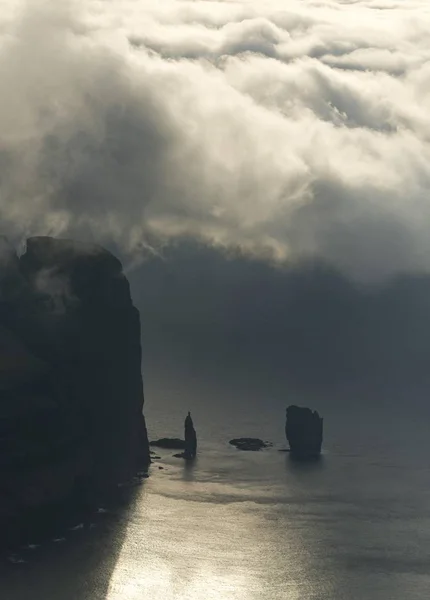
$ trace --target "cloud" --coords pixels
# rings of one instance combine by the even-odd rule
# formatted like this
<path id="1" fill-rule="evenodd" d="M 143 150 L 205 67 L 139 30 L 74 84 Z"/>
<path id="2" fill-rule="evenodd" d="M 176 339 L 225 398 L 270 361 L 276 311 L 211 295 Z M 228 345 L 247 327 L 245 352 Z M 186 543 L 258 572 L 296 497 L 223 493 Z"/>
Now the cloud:
<path id="1" fill-rule="evenodd" d="M 427 0 L 340 1 L 200 2 L 65 2 L 56 7 L 44 0 L 22 4 L 10 0 L 0 10 L 0 215 L 4 232 L 17 239 L 34 234 L 70 235 L 120 245 L 124 253 L 137 253 L 142 247 L 161 248 L 183 235 L 213 245 L 279 261 L 316 257 L 326 260 L 360 281 L 381 280 L 400 272 L 428 271 L 430 266 L 429 216 L 430 162 L 430 54 L 426 17 L 430 16 Z"/>

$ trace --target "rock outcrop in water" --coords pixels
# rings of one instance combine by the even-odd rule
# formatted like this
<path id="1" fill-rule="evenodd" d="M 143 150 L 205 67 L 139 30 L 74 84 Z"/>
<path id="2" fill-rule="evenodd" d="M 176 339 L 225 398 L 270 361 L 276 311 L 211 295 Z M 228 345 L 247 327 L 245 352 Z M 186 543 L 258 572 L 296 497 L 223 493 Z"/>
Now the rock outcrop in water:
<path id="1" fill-rule="evenodd" d="M 236 438 L 229 441 L 230 444 L 235 446 L 237 449 L 245 451 L 258 451 L 265 448 L 272 446 L 271 442 L 264 442 L 263 440 L 256 438 Z"/>
<path id="2" fill-rule="evenodd" d="M 184 458 L 190 459 L 195 457 L 197 452 L 197 437 L 196 433 L 191 416 L 189 411 L 185 420 L 184 427 L 185 447 Z"/>
<path id="3" fill-rule="evenodd" d="M 186 444 L 185 440 L 178 438 L 161 438 L 150 442 L 150 446 L 163 448 L 166 449 L 181 449 L 185 450 Z"/>
<path id="4" fill-rule="evenodd" d="M 128 283 L 119 260 L 101 247 L 45 237 L 29 238 L 25 253 L 19 258 L 4 238 L 0 245 L 0 461 L 2 472 L 0 491 L 0 516 L 19 517 L 24 511 L 64 500 L 77 492 L 97 491 L 126 479 L 149 464 L 149 450 L 143 409 L 143 391 L 141 369 L 140 317 L 132 302 Z"/>
<path id="5" fill-rule="evenodd" d="M 323 438 L 323 419 L 319 416 L 318 412 L 307 408 L 292 405 L 287 408 L 285 432 L 292 456 L 303 459 L 316 457 L 320 455 Z"/>
<path id="6" fill-rule="evenodd" d="M 185 450 L 183 452 L 172 455 L 177 458 L 191 459 L 195 457 L 197 452 L 197 438 L 190 412 L 189 411 L 184 424 L 184 439 L 176 438 L 161 438 L 150 442 L 150 446 L 163 448 L 166 449 Z"/>

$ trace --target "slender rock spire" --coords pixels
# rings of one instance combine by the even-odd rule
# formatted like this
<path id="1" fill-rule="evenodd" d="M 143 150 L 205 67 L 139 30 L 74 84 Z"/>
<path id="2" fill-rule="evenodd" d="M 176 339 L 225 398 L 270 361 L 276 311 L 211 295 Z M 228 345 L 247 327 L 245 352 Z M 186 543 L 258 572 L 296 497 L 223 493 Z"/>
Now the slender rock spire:
<path id="1" fill-rule="evenodd" d="M 185 458 L 192 458 L 196 456 L 197 450 L 197 438 L 190 411 L 189 411 L 184 423 L 185 431 L 185 453 L 184 451 Z"/>

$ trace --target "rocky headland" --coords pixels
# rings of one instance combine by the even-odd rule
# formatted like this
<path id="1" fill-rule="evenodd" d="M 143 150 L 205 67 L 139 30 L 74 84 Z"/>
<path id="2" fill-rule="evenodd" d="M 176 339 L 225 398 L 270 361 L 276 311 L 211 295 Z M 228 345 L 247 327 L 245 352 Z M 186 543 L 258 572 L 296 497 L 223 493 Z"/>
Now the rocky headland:
<path id="1" fill-rule="evenodd" d="M 28 239 L 25 251 L 20 257 L 3 237 L 0 244 L 0 462 L 3 476 L 0 486 L 0 526 L 7 537 L 13 535 L 14 523 L 23 522 L 24 516 L 74 499 L 84 503 L 148 467 L 150 460 L 146 428 L 143 412 L 143 390 L 141 368 L 140 319 L 131 299 L 129 285 L 118 259 L 102 247 L 46 237 Z"/>

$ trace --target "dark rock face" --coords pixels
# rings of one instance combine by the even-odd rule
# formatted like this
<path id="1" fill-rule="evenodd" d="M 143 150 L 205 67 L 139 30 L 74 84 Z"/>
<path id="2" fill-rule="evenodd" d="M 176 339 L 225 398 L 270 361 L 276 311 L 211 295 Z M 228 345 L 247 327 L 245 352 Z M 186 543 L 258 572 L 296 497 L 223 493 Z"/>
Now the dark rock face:
<path id="1" fill-rule="evenodd" d="M 185 421 L 184 426 L 185 448 L 185 458 L 195 458 L 197 451 L 197 437 L 196 433 L 191 416 L 189 411 Z"/>
<path id="2" fill-rule="evenodd" d="M 159 447 L 167 449 L 181 449 L 185 450 L 186 445 L 184 440 L 177 438 L 161 438 L 150 442 L 150 446 Z"/>
<path id="3" fill-rule="evenodd" d="M 126 479 L 149 464 L 149 450 L 143 409 L 143 390 L 141 372 L 140 322 L 137 309 L 133 306 L 128 283 L 116 258 L 101 247 L 44 237 L 28 239 L 26 252 L 19 258 L 4 239 L 0 244 L 0 463 L 4 474 L 0 490 L 0 516 L 62 500 L 78 489 L 100 489 Z"/>
<path id="4" fill-rule="evenodd" d="M 256 438 L 237 438 L 229 441 L 230 444 L 235 446 L 239 449 L 245 451 L 258 451 L 265 448 L 272 446 L 271 442 L 264 442 L 263 440 Z"/>
<path id="5" fill-rule="evenodd" d="M 287 440 L 290 446 L 291 455 L 303 459 L 316 457 L 320 455 L 323 438 L 323 419 L 319 416 L 318 412 L 310 409 L 292 405 L 287 408 L 286 415 L 287 419 L 285 429 Z"/>

